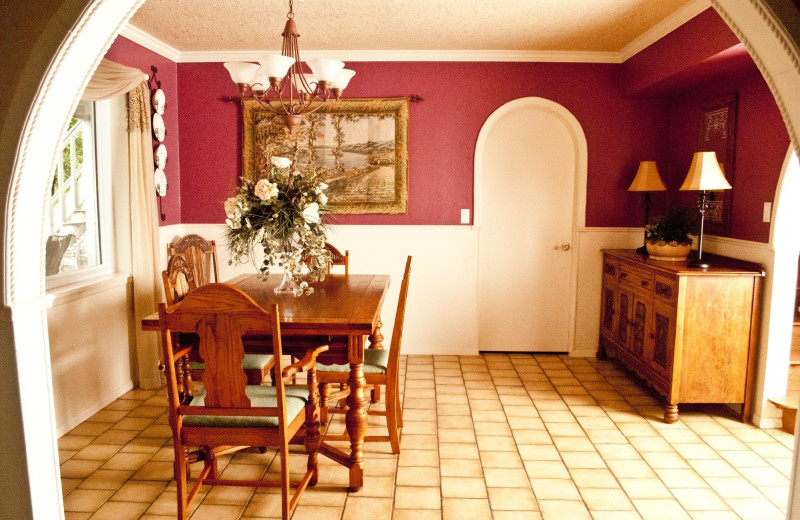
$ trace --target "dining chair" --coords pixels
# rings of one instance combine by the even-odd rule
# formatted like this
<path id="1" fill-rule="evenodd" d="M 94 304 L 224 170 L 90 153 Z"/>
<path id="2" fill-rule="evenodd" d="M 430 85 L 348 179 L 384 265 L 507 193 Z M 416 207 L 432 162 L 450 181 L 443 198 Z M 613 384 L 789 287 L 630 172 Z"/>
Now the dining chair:
<path id="1" fill-rule="evenodd" d="M 195 275 L 184 256 L 175 255 L 170 258 L 166 271 L 161 272 L 164 286 L 167 305 L 172 305 L 183 300 L 195 287 Z M 242 367 L 248 379 L 248 384 L 255 385 L 263 384 L 269 377 L 273 362 L 273 356 L 268 354 L 245 354 Z M 191 351 L 188 356 L 188 363 L 184 360 L 179 361 L 176 369 L 179 376 L 183 376 L 184 384 L 180 390 L 191 394 L 191 380 L 203 381 L 204 364 L 198 357 L 195 351 Z"/>
<path id="2" fill-rule="evenodd" d="M 399 395 L 399 365 L 403 326 L 409 283 L 412 257 L 408 255 L 402 282 L 389 351 L 382 349 L 364 349 L 364 376 L 368 386 L 385 385 L 386 410 L 369 410 L 367 414 L 387 417 L 388 436 L 366 436 L 365 441 L 389 441 L 394 454 L 400 453 L 399 438 L 399 430 L 402 426 L 402 412 Z M 349 376 L 350 368 L 349 364 L 341 364 L 325 365 L 317 362 L 317 376 L 319 383 L 321 399 L 321 424 L 328 424 L 329 403 L 340 402 L 350 393 L 346 386 Z M 341 389 L 333 391 L 332 384 L 341 384 Z M 324 436 L 329 440 L 339 440 L 337 436 Z M 335 412 L 344 412 L 340 409 L 334 409 Z"/>
<path id="3" fill-rule="evenodd" d="M 212 281 L 215 282 L 220 282 L 216 246 L 214 239 L 210 241 L 197 234 L 189 234 L 168 245 L 168 254 L 169 258 L 176 256 L 182 256 L 186 261 L 194 276 L 194 281 L 191 287 L 193 289 L 204 285 Z M 206 266 L 210 259 L 211 265 L 210 274 L 213 274 L 213 280 L 209 279 Z"/>
<path id="4" fill-rule="evenodd" d="M 66 235 L 52 235 L 48 236 L 45 249 L 46 253 L 46 260 L 45 264 L 47 276 L 51 275 L 58 274 L 60 270 L 62 260 L 67 250 L 75 238 L 75 234 L 68 234 Z"/>
<path id="5" fill-rule="evenodd" d="M 173 434 L 174 476 L 176 482 L 178 519 L 187 520 L 190 505 L 203 485 L 226 485 L 256 487 L 281 487 L 282 520 L 288 520 L 305 488 L 316 484 L 318 477 L 317 453 L 320 443 L 317 388 L 315 365 L 316 356 L 329 346 L 310 347 L 300 361 L 284 368 L 281 362 L 282 347 L 278 306 L 273 304 L 267 312 L 242 291 L 227 284 L 211 283 L 188 293 L 182 301 L 169 307 L 164 303 L 158 304 L 163 353 L 166 363 L 169 422 Z M 250 446 L 276 446 L 280 459 L 280 479 L 238 480 L 219 477 L 217 463 L 218 456 Z M 187 405 L 180 400 L 173 362 L 183 357 L 188 349 L 173 343 L 174 333 L 196 333 L 199 337 L 199 350 L 206 367 L 203 389 Z M 275 386 L 249 386 L 241 367 L 244 354 L 243 335 L 264 335 L 272 338 Z M 297 483 L 290 483 L 288 442 L 301 430 L 307 459 L 305 474 Z M 308 374 L 306 386 L 286 386 L 283 379 L 306 370 Z M 190 463 L 202 460 L 203 466 L 190 488 Z M 188 451 L 189 446 L 198 446 L 198 451 Z M 290 487 L 297 488 L 290 496 Z"/>

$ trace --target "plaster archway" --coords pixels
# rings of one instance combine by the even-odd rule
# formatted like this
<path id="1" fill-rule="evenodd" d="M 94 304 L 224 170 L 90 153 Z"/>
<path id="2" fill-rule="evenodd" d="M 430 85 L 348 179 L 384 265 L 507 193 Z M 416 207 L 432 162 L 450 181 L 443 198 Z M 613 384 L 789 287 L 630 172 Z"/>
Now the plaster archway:
<path id="1" fill-rule="evenodd" d="M 46 178 L 54 162 L 58 136 L 87 79 L 117 34 L 144 0 L 65 0 L 56 6 L 43 0 L 33 0 L 16 5 L 4 30 L 6 47 L 18 52 L 17 59 L 7 63 L 5 72 L 12 80 L 4 92 L 0 133 L 0 182 L 4 212 L 0 216 L 3 233 L 0 338 L 0 378 L 3 382 L 0 407 L 3 429 L 0 439 L 0 457 L 13 471 L 0 472 L 0 484 L 5 496 L 0 504 L 0 517 L 24 519 L 63 519 L 50 378 L 43 268 L 42 253 L 44 238 L 43 219 Z M 800 127 L 800 51 L 763 0 L 712 0 L 713 5 L 748 48 L 770 87 L 783 114 L 794 145 L 798 144 L 795 129 Z M 797 490 L 798 452 L 795 448 L 795 471 L 789 517 L 800 520 L 800 500 L 793 500 Z"/>

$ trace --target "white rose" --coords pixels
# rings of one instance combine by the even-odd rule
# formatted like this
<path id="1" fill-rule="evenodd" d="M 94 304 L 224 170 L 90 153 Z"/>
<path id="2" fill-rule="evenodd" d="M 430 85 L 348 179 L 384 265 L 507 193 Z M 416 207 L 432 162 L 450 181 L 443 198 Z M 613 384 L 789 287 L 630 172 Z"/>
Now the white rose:
<path id="1" fill-rule="evenodd" d="M 224 208 L 226 215 L 230 215 L 237 209 L 238 205 L 238 199 L 235 197 L 229 197 L 224 203 Z"/>
<path id="2" fill-rule="evenodd" d="M 283 169 L 288 168 L 291 164 L 291 160 L 288 158 L 276 156 L 273 156 L 271 160 L 273 165 L 278 168 Z"/>
<path id="3" fill-rule="evenodd" d="M 323 193 L 319 193 L 317 197 L 317 199 L 321 205 L 326 205 L 328 201 L 328 197 Z"/>
<path id="4" fill-rule="evenodd" d="M 276 184 L 270 182 L 266 179 L 260 179 L 256 184 L 254 188 L 254 192 L 257 197 L 261 200 L 265 202 L 273 198 L 277 197 L 278 193 L 278 189 Z"/>
<path id="5" fill-rule="evenodd" d="M 319 215 L 319 205 L 316 203 L 310 203 L 303 211 L 303 216 L 306 222 L 313 223 L 319 223 L 321 219 Z"/>
<path id="6" fill-rule="evenodd" d="M 226 224 L 232 229 L 239 229 L 243 226 L 241 226 L 241 221 L 238 219 L 233 219 L 230 218 L 226 219 Z"/>

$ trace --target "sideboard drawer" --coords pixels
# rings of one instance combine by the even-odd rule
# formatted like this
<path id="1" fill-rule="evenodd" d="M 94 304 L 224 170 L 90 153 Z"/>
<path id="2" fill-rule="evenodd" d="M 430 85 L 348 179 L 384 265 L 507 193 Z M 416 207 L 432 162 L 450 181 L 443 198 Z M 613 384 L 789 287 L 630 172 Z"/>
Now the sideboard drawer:
<path id="1" fill-rule="evenodd" d="M 652 293 L 653 281 L 653 273 L 637 269 L 625 263 L 619 263 L 619 279 L 620 283 L 628 284 L 641 291 Z"/>
<path id="2" fill-rule="evenodd" d="M 658 275 L 655 275 L 654 288 L 654 297 L 659 300 L 674 306 L 677 301 L 677 295 L 678 291 L 677 284 L 677 279 Z"/>

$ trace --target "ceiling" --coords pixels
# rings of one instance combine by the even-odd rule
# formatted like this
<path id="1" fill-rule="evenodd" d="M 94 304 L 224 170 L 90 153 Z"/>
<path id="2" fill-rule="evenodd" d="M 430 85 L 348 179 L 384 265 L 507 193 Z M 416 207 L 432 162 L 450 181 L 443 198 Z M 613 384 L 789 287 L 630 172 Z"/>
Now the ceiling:
<path id="1" fill-rule="evenodd" d="M 522 51 L 576 53 L 620 53 L 643 36 L 660 29 L 664 34 L 708 6 L 707 0 L 308 0 L 294 2 L 295 19 L 299 30 L 301 55 L 304 50 L 347 51 Z M 159 41 L 178 53 L 250 52 L 279 50 L 282 32 L 288 10 L 288 0 L 147 0 L 130 22 L 134 29 Z"/>

